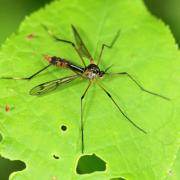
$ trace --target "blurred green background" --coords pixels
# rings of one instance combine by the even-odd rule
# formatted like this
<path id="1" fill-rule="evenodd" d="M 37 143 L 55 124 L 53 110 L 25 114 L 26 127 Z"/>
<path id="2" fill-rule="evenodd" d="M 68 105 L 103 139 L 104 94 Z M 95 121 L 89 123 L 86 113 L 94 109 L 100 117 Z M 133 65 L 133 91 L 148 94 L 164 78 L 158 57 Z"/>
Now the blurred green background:
<path id="1" fill-rule="evenodd" d="M 0 0 L 0 22 L 1 26 L 0 31 L 0 46 L 4 41 L 5 43 L 6 38 L 10 36 L 13 32 L 16 32 L 21 21 L 28 15 L 32 12 L 42 7 L 47 3 L 51 2 L 53 0 Z M 166 24 L 170 26 L 172 33 L 173 33 L 177 43 L 180 45 L 180 12 L 179 14 L 180 6 L 180 0 L 144 0 L 145 3 L 147 7 L 151 12 L 153 14 L 157 17 L 163 20 Z M 9 174 L 14 171 L 21 170 L 25 168 L 25 164 L 19 161 L 11 161 L 1 157 L 0 160 L 0 180 L 8 180 Z M 0 141 L 2 139 L 0 134 Z M 133 6 L 133 2 L 132 0 L 132 4 Z"/>
<path id="2" fill-rule="evenodd" d="M 32 12 L 42 7 L 47 3 L 51 2 L 53 0 L 0 0 L 0 25 L 1 23 L 0 30 L 0 44 L 2 44 L 9 35 L 10 35 L 17 30 L 20 23 L 24 18 Z"/>

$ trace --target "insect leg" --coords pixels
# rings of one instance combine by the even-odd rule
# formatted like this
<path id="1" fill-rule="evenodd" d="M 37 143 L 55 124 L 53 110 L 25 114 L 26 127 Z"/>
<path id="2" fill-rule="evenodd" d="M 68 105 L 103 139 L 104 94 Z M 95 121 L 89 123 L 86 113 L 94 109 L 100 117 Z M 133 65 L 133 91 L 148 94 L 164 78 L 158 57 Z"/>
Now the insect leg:
<path id="1" fill-rule="evenodd" d="M 90 81 L 82 96 L 81 97 L 81 139 L 82 147 L 81 145 L 82 155 L 84 152 L 84 131 L 83 116 L 83 100 L 88 90 L 91 85 L 91 83 Z"/>
<path id="2" fill-rule="evenodd" d="M 155 96 L 157 96 L 166 100 L 170 101 L 170 99 L 169 98 L 154 92 L 148 90 L 141 86 L 135 79 L 135 78 L 132 77 L 129 73 L 125 72 L 122 72 L 118 73 L 106 73 L 109 75 L 124 75 L 131 79 L 141 90 L 147 93 L 151 94 Z"/>
<path id="3" fill-rule="evenodd" d="M 123 111 L 114 99 L 108 91 L 101 85 L 97 82 L 100 87 L 107 95 L 118 109 L 120 112 L 132 125 L 145 134 L 147 134 L 147 132 L 140 127 L 131 120 Z"/>
<path id="4" fill-rule="evenodd" d="M 21 80 L 30 80 L 37 75 L 52 65 L 50 63 L 49 65 L 41 69 L 32 75 L 28 77 L 0 77 L 0 79 L 8 79 Z"/>
<path id="5" fill-rule="evenodd" d="M 58 37 L 51 32 L 49 30 L 45 25 L 42 25 L 42 26 L 48 33 L 51 37 L 57 41 L 60 41 L 71 45 L 75 50 L 79 56 L 84 66 L 85 68 L 86 66 L 85 62 L 81 54 L 75 44 L 75 43 L 70 41 L 58 38 Z"/>
<path id="6" fill-rule="evenodd" d="M 110 45 L 102 44 L 100 53 L 98 58 L 97 65 L 99 65 L 103 52 L 105 47 L 111 49 L 115 43 L 119 36 L 120 32 L 120 30 L 118 30 L 117 34 L 115 36 Z"/>

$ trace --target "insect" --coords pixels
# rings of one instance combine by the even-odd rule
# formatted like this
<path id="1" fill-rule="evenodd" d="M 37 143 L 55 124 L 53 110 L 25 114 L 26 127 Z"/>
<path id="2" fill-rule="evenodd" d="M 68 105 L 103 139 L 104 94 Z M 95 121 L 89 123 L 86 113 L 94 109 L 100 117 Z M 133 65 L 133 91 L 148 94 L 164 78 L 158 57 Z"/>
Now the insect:
<path id="1" fill-rule="evenodd" d="M 74 72 L 74 75 L 69 76 L 61 78 L 40 84 L 34 87 L 30 91 L 30 95 L 34 95 L 38 96 L 48 92 L 54 90 L 59 86 L 63 84 L 69 83 L 78 78 L 82 78 L 88 80 L 88 84 L 82 95 L 80 99 L 81 103 L 80 111 L 81 113 L 81 150 L 84 154 L 84 135 L 83 112 L 83 101 L 88 91 L 92 84 L 92 83 L 96 83 L 113 103 L 117 108 L 117 109 L 124 117 L 127 120 L 137 129 L 147 135 L 147 132 L 131 120 L 124 112 L 112 96 L 110 92 L 105 89 L 100 83 L 100 79 L 105 76 L 111 76 L 115 75 L 126 76 L 134 83 L 143 91 L 152 95 L 157 96 L 166 100 L 171 100 L 164 96 L 146 89 L 139 84 L 134 77 L 127 72 L 121 72 L 109 73 L 108 71 L 110 67 L 106 68 L 105 70 L 101 70 L 99 67 L 104 49 L 107 48 L 111 49 L 114 45 L 118 38 L 121 31 L 117 31 L 117 32 L 110 45 L 102 44 L 100 52 L 96 64 L 94 59 L 89 52 L 76 28 L 72 24 L 72 30 L 74 35 L 75 43 L 71 41 L 67 40 L 61 39 L 49 32 L 48 28 L 46 26 L 42 25 L 44 29 L 48 31 L 50 36 L 56 40 L 70 45 L 72 46 L 79 56 L 83 65 L 82 67 L 78 66 L 66 59 L 60 57 L 52 56 L 47 57 L 49 64 L 32 75 L 28 77 L 1 77 L 1 79 L 27 80 L 30 80 L 43 71 L 49 67 L 53 65 L 57 67 L 68 69 Z M 84 56 L 89 59 L 89 63 L 87 66 L 84 60 Z"/>

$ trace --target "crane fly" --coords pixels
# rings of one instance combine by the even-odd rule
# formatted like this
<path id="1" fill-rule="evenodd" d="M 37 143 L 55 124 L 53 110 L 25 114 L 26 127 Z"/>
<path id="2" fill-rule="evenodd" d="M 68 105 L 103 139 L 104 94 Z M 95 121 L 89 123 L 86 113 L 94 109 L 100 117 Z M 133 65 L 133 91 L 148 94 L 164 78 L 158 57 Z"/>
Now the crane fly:
<path id="1" fill-rule="evenodd" d="M 162 98 L 166 100 L 171 100 L 164 96 L 146 89 L 139 84 L 134 77 L 127 72 L 122 72 L 108 73 L 109 67 L 102 71 L 99 67 L 104 49 L 107 48 L 111 49 L 114 45 L 118 38 L 121 31 L 117 31 L 117 32 L 110 45 L 102 44 L 100 52 L 96 63 L 89 52 L 76 28 L 72 24 L 72 30 L 74 35 L 75 43 L 71 41 L 62 39 L 59 38 L 49 31 L 49 29 L 44 25 L 42 25 L 44 29 L 48 32 L 51 37 L 57 41 L 62 42 L 68 44 L 72 46 L 79 56 L 81 60 L 83 66 L 78 66 L 66 59 L 60 57 L 52 56 L 53 57 L 48 56 L 46 57 L 49 62 L 49 64 L 32 75 L 28 77 L 23 78 L 17 77 L 1 77 L 1 79 L 5 79 L 26 80 L 30 80 L 43 71 L 51 66 L 54 66 L 71 70 L 74 74 L 70 76 L 64 77 L 54 80 L 40 84 L 36 86 L 30 90 L 30 95 L 41 95 L 50 91 L 54 90 L 58 87 L 64 84 L 69 83 L 78 78 L 82 78 L 88 80 L 88 84 L 82 95 L 80 99 L 81 105 L 80 109 L 81 113 L 81 152 L 84 153 L 84 135 L 83 112 L 83 101 L 88 91 L 92 84 L 92 83 L 96 82 L 97 84 L 107 96 L 111 100 L 118 110 L 130 124 L 143 133 L 147 135 L 147 132 L 135 123 L 128 117 L 115 100 L 109 91 L 105 89 L 102 85 L 99 80 L 100 79 L 105 76 L 109 76 L 114 77 L 111 75 L 117 75 L 126 76 L 134 83 L 143 91 L 152 95 Z M 84 56 L 89 59 L 89 63 L 87 66 L 84 60 Z"/>

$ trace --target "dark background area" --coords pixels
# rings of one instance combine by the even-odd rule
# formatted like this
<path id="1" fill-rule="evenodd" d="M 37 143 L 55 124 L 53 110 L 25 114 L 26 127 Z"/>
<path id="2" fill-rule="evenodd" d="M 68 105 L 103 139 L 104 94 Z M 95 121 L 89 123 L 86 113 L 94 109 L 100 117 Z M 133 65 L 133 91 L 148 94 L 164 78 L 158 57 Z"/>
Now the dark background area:
<path id="1" fill-rule="evenodd" d="M 2 44 L 9 35 L 10 35 L 17 30 L 20 23 L 24 18 L 32 12 L 42 7 L 47 3 L 51 2 L 53 0 L 0 0 L 0 40 L 0 44 Z"/>
<path id="2" fill-rule="evenodd" d="M 0 45 L 14 32 L 16 32 L 21 21 L 32 12 L 42 7 L 47 3 L 51 2 L 53 0 L 0 0 L 0 25 L 1 23 L 0 30 Z M 180 45 L 180 12 L 179 14 L 180 6 L 180 0 L 144 0 L 145 3 L 150 12 L 158 18 L 162 19 L 171 29 L 172 33 L 173 33 L 177 43 Z M 7 159 L 1 157 L 0 160 L 0 180 L 8 180 L 9 175 L 11 172 L 21 170 L 25 168 L 25 164 L 23 162 L 17 161 L 11 161 Z M 2 139 L 0 134 L 0 141 Z"/>
<path id="3" fill-rule="evenodd" d="M 176 41 L 179 45 L 180 47 L 180 0 L 144 0 L 145 3 L 150 12 L 157 17 L 163 20 L 170 28 L 175 37 Z"/>

